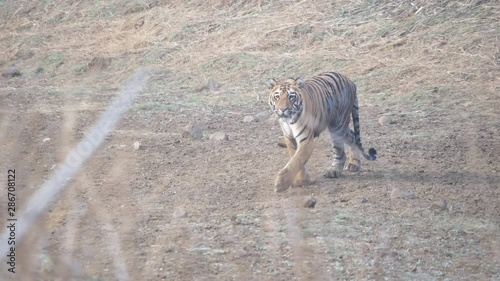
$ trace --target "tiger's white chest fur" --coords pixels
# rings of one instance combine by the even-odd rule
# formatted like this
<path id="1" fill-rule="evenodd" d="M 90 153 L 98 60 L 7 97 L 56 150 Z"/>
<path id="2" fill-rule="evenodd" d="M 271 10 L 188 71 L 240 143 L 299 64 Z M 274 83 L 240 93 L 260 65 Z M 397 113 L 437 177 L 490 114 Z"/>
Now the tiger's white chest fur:
<path id="1" fill-rule="evenodd" d="M 302 126 L 301 126 L 297 123 L 291 124 L 284 120 L 280 119 L 279 118 L 279 122 L 283 131 L 283 132 L 287 137 L 291 139 L 295 139 L 301 132 L 302 130 Z"/>

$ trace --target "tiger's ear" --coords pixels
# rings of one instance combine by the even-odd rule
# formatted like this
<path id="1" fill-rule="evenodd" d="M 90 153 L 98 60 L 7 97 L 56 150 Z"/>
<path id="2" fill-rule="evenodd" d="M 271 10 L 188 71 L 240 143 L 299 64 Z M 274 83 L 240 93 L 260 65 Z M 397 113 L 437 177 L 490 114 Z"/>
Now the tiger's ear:
<path id="1" fill-rule="evenodd" d="M 302 77 L 299 77 L 295 79 L 295 82 L 298 87 L 301 88 L 304 86 L 304 81 Z"/>
<path id="2" fill-rule="evenodd" d="M 272 89 L 277 83 L 275 79 L 271 78 L 267 80 L 266 84 L 269 89 Z"/>

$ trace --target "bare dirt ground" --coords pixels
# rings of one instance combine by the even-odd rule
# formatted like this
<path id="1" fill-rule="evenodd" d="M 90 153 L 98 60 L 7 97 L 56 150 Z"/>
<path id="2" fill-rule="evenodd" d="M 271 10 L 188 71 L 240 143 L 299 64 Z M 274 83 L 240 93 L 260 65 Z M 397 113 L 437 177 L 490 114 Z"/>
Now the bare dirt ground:
<path id="1" fill-rule="evenodd" d="M 80 141 L 120 91 L 121 87 L 137 69 L 147 69 L 151 76 L 148 86 L 115 130 L 18 246 L 16 274 L 9 273 L 3 260 L 0 269 L 1 280 L 500 280 L 500 97 L 499 6 L 497 1 L 287 1 L 268 3 L 264 1 L 113 1 L 0 1 L 0 144 L 1 174 L 16 168 L 18 209 L 25 208 L 30 197 L 61 163 L 70 149 Z M 275 176 L 288 160 L 287 151 L 277 146 L 281 132 L 268 107 L 265 83 L 268 77 L 309 76 L 331 70 L 344 73 L 358 84 L 363 145 L 378 149 L 379 160 L 364 163 L 361 173 L 346 173 L 339 179 L 321 178 L 332 161 L 332 149 L 326 132 L 317 139 L 315 151 L 308 165 L 314 184 L 277 194 L 272 190 Z M 203 129 L 202 139 L 183 138 L 182 129 L 190 123 Z M 7 223 L 7 190 L 0 188 L 0 221 Z M 304 199 L 313 193 L 318 200 L 315 209 L 302 208 Z M 208 138 L 213 132 L 226 132 L 229 140 L 219 141 Z M 209 78 L 215 79 L 221 87 L 204 88 Z M 379 124 L 381 116 L 390 118 L 390 124 Z M 256 116 L 256 121 L 243 122 L 247 115 Z M 134 149 L 134 142 L 141 142 L 140 149 Z M 180 208 L 187 213 L 179 217 Z"/>

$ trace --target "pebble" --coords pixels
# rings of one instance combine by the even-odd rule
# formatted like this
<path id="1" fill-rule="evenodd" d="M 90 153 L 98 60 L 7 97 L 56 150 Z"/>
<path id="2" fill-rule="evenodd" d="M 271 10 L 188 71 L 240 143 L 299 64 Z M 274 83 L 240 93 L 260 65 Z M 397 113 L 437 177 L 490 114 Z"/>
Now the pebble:
<path id="1" fill-rule="evenodd" d="M 449 205 L 449 211 L 452 213 L 465 213 L 465 209 L 466 210 L 464 206 L 460 204 L 456 203 Z"/>
<path id="2" fill-rule="evenodd" d="M 212 91 L 213 90 L 217 90 L 220 86 L 220 84 L 212 78 L 209 78 L 205 87 L 207 89 Z"/>
<path id="3" fill-rule="evenodd" d="M 407 200 L 410 199 L 416 199 L 416 196 L 413 194 L 409 192 L 401 190 L 398 188 L 394 188 L 391 192 L 390 198 L 392 199 L 396 199 L 399 198 Z"/>
<path id="4" fill-rule="evenodd" d="M 20 76 L 22 75 L 22 74 L 19 69 L 13 67 L 8 69 L 1 74 L 2 77 L 9 78 Z"/>
<path id="5" fill-rule="evenodd" d="M 223 132 L 216 132 L 212 134 L 209 137 L 210 140 L 225 141 L 229 141 L 229 138 L 227 134 Z"/>
<path id="6" fill-rule="evenodd" d="M 277 143 L 277 147 L 278 146 L 282 148 L 287 148 L 286 141 L 285 142 L 285 137 L 280 137 Z"/>
<path id="7" fill-rule="evenodd" d="M 394 122 L 390 116 L 385 115 L 381 117 L 380 117 L 378 121 L 381 126 L 386 126 L 390 124 L 393 124 Z"/>
<path id="8" fill-rule="evenodd" d="M 173 217 L 176 218 L 181 218 L 186 216 L 187 215 L 187 211 L 183 208 L 182 207 L 178 207 L 174 210 Z"/>
<path id="9" fill-rule="evenodd" d="M 431 204 L 429 208 L 438 212 L 444 211 L 448 211 L 448 208 L 446 200 L 440 200 Z"/>
<path id="10" fill-rule="evenodd" d="M 133 146 L 136 151 L 142 148 L 141 142 L 139 141 L 135 141 L 137 142 L 134 142 Z"/>
<path id="11" fill-rule="evenodd" d="M 246 115 L 248 116 L 244 116 L 243 121 L 245 123 L 258 122 L 259 120 L 256 116 L 252 115 Z"/>
<path id="12" fill-rule="evenodd" d="M 186 138 L 197 139 L 201 139 L 203 136 L 203 129 L 197 126 L 191 124 L 187 124 L 182 130 L 182 137 Z"/>
<path id="13" fill-rule="evenodd" d="M 303 207 L 306 208 L 314 208 L 317 202 L 317 199 L 313 196 L 315 195 L 311 195 L 311 196 L 306 197 L 303 202 Z"/>

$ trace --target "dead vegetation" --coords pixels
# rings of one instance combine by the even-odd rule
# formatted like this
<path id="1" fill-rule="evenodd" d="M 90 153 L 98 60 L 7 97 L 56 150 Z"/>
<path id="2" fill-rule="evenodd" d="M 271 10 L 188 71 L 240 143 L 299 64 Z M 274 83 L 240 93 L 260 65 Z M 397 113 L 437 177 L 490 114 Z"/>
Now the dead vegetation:
<path id="1" fill-rule="evenodd" d="M 288 75 L 301 75 L 306 77 L 328 69 L 338 70 L 354 77 L 366 93 L 389 92 L 394 96 L 411 93 L 416 88 L 435 88 L 446 89 L 453 94 L 473 92 L 475 88 L 474 82 L 481 83 L 485 92 L 493 94 L 498 80 L 499 55 L 497 34 L 499 9 L 494 1 L 413 1 L 285 1 L 276 3 L 257 1 L 150 1 L 130 2 L 110 1 L 89 4 L 79 1 L 50 1 L 42 3 L 31 1 L 22 1 L 17 5 L 4 4 L 2 11 L 3 48 L 2 65 L 17 64 L 33 67 L 41 61 L 63 56 L 64 63 L 51 67 L 49 71 L 75 78 L 75 66 L 87 65 L 96 57 L 108 57 L 112 62 L 106 76 L 127 75 L 139 66 L 172 71 L 177 79 L 191 89 L 198 86 L 195 81 L 186 81 L 187 77 L 199 77 L 203 80 L 213 77 L 222 84 L 260 89 L 257 82 L 271 76 Z M 16 59 L 20 52 L 34 53 L 30 59 Z"/>

